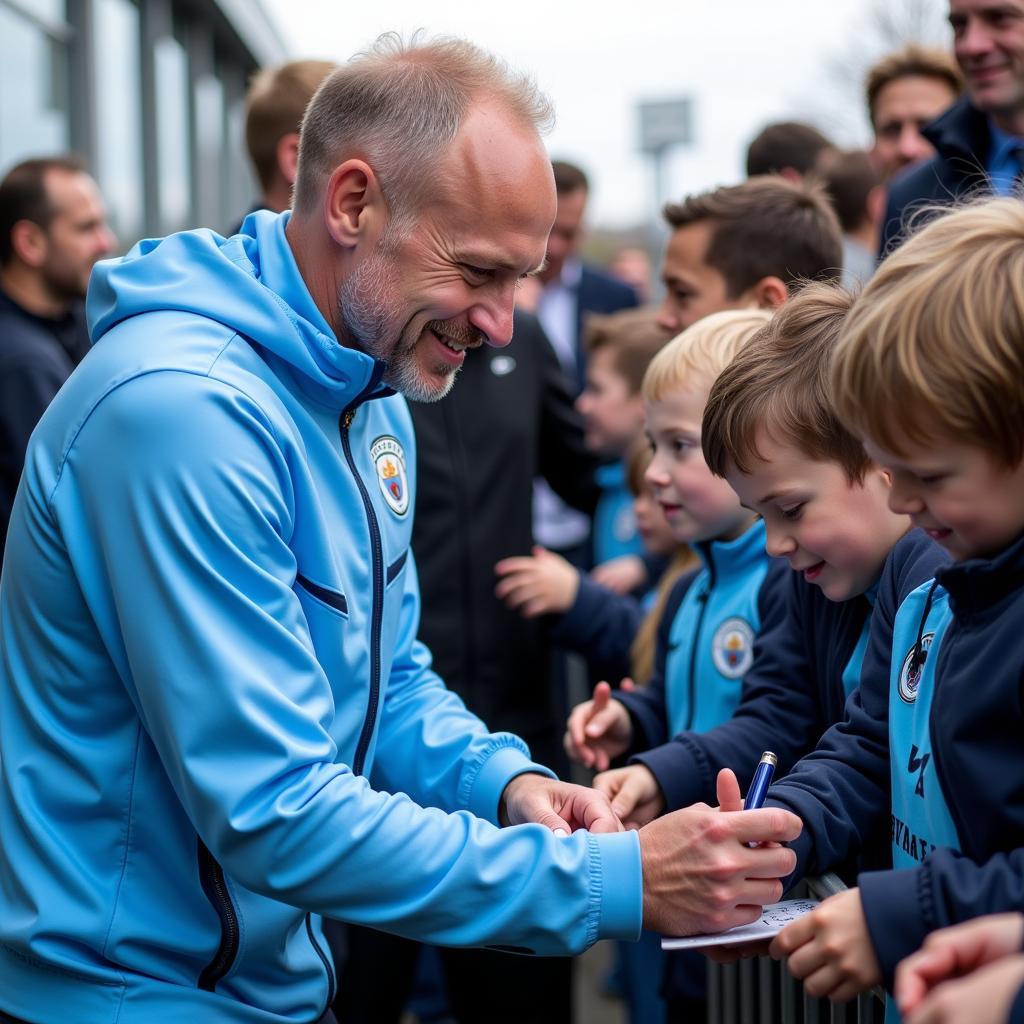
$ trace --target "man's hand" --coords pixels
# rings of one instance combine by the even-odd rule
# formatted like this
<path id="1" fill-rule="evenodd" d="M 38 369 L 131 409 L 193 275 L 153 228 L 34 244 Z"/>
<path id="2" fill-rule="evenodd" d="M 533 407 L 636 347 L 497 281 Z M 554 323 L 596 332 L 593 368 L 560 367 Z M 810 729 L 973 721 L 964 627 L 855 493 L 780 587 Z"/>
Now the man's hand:
<path id="1" fill-rule="evenodd" d="M 662 813 L 666 803 L 654 774 L 644 764 L 634 764 L 622 768 L 612 769 L 597 775 L 593 781 L 593 787 L 609 799 L 614 812 L 627 827 L 639 828 L 647 824 Z"/>
<path id="2" fill-rule="evenodd" d="M 604 562 L 594 567 L 589 574 L 593 581 L 620 595 L 628 594 L 645 585 L 649 579 L 646 565 L 638 555 L 624 555 Z"/>
<path id="3" fill-rule="evenodd" d="M 961 1024 L 966 1021 L 972 1024 L 1004 1024 L 1008 1021 L 1014 1000 L 1024 983 L 1024 956 L 1019 954 L 1003 958 L 980 968 L 966 978 L 944 982 L 931 991 L 915 1011 L 904 1017 L 905 1024 Z"/>
<path id="4" fill-rule="evenodd" d="M 797 815 L 775 808 L 733 813 L 699 804 L 662 816 L 639 830 L 644 882 L 644 926 L 667 935 L 680 935 L 720 931 L 757 920 L 764 904 L 778 901 L 782 894 L 781 879 L 795 870 L 796 854 L 778 844 L 796 839 L 803 826 Z"/>
<path id="5" fill-rule="evenodd" d="M 828 898 L 812 911 L 783 929 L 771 944 L 769 951 L 776 960 L 788 955 L 788 968 L 795 978 L 803 979 L 806 991 L 813 996 L 840 1002 L 845 1001 L 882 982 L 882 974 L 869 935 L 858 888 L 853 888 Z"/>
<path id="6" fill-rule="evenodd" d="M 565 612 L 572 607 L 579 589 L 579 573 L 566 559 L 539 546 L 532 548 L 532 556 L 511 557 L 500 561 L 494 567 L 496 574 L 501 578 L 495 589 L 495 595 L 510 608 L 528 619 L 544 614 Z"/>
<path id="7" fill-rule="evenodd" d="M 513 778 L 506 786 L 503 792 L 499 810 L 499 821 L 505 826 L 532 822 L 541 824 L 558 834 L 567 834 L 580 829 L 601 833 L 623 831 L 623 827 L 613 812 L 606 797 L 592 789 L 564 782 L 534 773 L 524 773 Z"/>
<path id="8" fill-rule="evenodd" d="M 921 949 L 901 962 L 896 969 L 894 992 L 901 1013 L 905 1015 L 915 1010 L 935 986 L 952 979 L 959 978 L 1001 958 L 1020 953 L 1024 945 L 1024 916 L 1018 912 L 985 916 L 931 933 L 926 939 Z"/>
<path id="9" fill-rule="evenodd" d="M 564 746 L 568 756 L 587 767 L 602 771 L 607 770 L 612 759 L 626 751 L 632 738 L 632 725 L 628 711 L 622 704 L 611 697 L 611 688 L 607 682 L 600 682 L 595 687 L 592 699 L 578 704 L 570 714 L 564 739 Z M 632 680 L 623 680 L 623 689 L 633 689 Z"/>

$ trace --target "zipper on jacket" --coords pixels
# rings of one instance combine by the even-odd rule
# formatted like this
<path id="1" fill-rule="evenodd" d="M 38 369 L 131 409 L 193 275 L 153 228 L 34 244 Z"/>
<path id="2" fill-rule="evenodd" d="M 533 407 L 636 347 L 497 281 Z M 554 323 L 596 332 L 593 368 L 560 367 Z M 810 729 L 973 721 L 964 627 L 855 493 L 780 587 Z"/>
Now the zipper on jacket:
<path id="1" fill-rule="evenodd" d="M 336 979 L 331 959 L 322 949 L 314 933 L 311 918 L 311 913 L 307 912 L 305 920 L 308 937 L 313 947 L 323 964 L 327 974 L 328 982 L 328 996 L 322 1016 L 330 1009 L 334 1001 L 336 993 Z"/>
<path id="2" fill-rule="evenodd" d="M 198 839 L 198 854 L 200 881 L 204 892 L 217 913 L 221 926 L 221 941 L 213 958 L 202 971 L 196 986 L 202 990 L 213 992 L 217 984 L 230 970 L 238 953 L 240 933 L 237 915 L 230 896 L 223 870 L 201 839 Z"/>
<path id="3" fill-rule="evenodd" d="M 343 412 L 340 423 L 340 433 L 343 451 L 349 468 L 356 482 L 364 507 L 371 539 L 372 576 L 373 582 L 371 617 L 370 690 L 367 711 L 357 745 L 352 767 L 353 773 L 357 775 L 363 774 L 365 762 L 374 728 L 379 704 L 381 664 L 380 650 L 384 599 L 384 575 L 382 541 L 380 527 L 368 490 L 357 469 L 351 448 L 350 431 L 359 399 Z"/>
<path id="4" fill-rule="evenodd" d="M 688 720 L 684 731 L 691 730 L 696 717 L 696 679 L 697 657 L 703 629 L 704 621 L 711 593 L 715 584 L 715 570 L 712 553 L 709 546 L 705 551 L 709 574 L 707 586 L 697 598 L 699 609 L 691 647 L 688 684 L 689 699 Z"/>

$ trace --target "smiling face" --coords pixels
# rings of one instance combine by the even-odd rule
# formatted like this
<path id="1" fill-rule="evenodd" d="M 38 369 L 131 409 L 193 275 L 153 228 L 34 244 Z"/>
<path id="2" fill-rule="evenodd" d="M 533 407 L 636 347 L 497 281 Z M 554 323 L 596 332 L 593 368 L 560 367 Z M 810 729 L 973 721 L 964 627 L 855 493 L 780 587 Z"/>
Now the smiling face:
<path id="1" fill-rule="evenodd" d="M 748 474 L 731 467 L 726 477 L 745 505 L 762 516 L 766 529 L 766 549 L 771 556 L 785 557 L 795 571 L 802 572 L 807 582 L 816 584 L 831 601 L 844 601 L 863 593 L 878 579 L 889 551 L 910 527 L 909 517 L 890 511 L 888 476 L 876 467 L 869 467 L 861 483 L 851 483 L 844 469 L 837 462 L 814 460 L 790 444 L 779 444 L 760 431 L 755 443 L 761 458 L 752 460 Z"/>
<path id="2" fill-rule="evenodd" d="M 949 20 L 954 32 L 954 54 L 964 74 L 972 101 L 978 109 L 993 115 L 1018 116 L 1024 109 L 1024 0 L 950 0 Z"/>
<path id="3" fill-rule="evenodd" d="M 864 447 L 870 456 L 892 474 L 890 506 L 894 512 L 909 515 L 912 522 L 944 547 L 958 560 L 994 555 L 1017 539 L 1024 531 L 1024 463 L 1008 468 L 996 462 L 990 454 L 976 446 L 944 439 L 928 446 L 906 444 L 907 451 L 902 456 L 885 450 L 866 438 Z"/>
<path id="4" fill-rule="evenodd" d="M 663 511 L 676 540 L 689 543 L 716 539 L 729 540 L 739 536 L 753 523 L 753 515 L 741 507 L 738 497 L 726 481 L 713 475 L 704 460 L 700 439 L 701 421 L 711 383 L 694 374 L 687 384 L 670 390 L 658 400 L 645 403 L 646 431 L 652 446 L 652 458 L 644 478 Z"/>
<path id="5" fill-rule="evenodd" d="M 517 281 L 540 267 L 555 211 L 555 196 L 550 163 L 535 133 L 522 127 L 492 105 L 479 103 L 468 111 L 459 133 L 435 170 L 438 189 L 415 215 L 412 229 L 399 233 L 389 221 L 367 247 L 339 288 L 339 315 L 346 340 L 390 365 L 383 380 L 414 401 L 434 401 L 451 389 L 467 349 L 485 343 L 502 347 L 511 340 L 513 306 Z"/>

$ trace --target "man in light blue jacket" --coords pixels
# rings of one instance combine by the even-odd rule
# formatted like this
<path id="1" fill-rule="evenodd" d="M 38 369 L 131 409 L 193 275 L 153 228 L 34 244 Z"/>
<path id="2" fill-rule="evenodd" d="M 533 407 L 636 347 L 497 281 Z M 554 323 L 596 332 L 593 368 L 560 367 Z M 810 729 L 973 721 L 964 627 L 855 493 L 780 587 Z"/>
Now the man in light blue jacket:
<path id="1" fill-rule="evenodd" d="M 510 341 L 515 282 L 542 262 L 555 207 L 550 168 L 537 132 L 551 111 L 530 85 L 469 44 L 445 41 L 407 49 L 388 38 L 326 82 L 305 116 L 294 214 L 253 213 L 231 239 L 200 230 L 145 243 L 95 271 L 88 302 L 94 348 L 54 401 L 33 437 L 12 517 L 0 601 L 0 1020 L 135 1024 L 189 1020 L 212 1024 L 268 1024 L 325 1020 L 337 977 L 322 936 L 321 914 L 437 943 L 493 945 L 536 954 L 573 954 L 601 937 L 636 938 L 642 924 L 676 933 L 750 921 L 793 867 L 788 849 L 746 847 L 745 842 L 793 839 L 798 821 L 781 810 L 727 815 L 701 806 L 664 817 L 640 834 L 622 831 L 602 796 L 552 779 L 514 735 L 490 733 L 432 673 L 428 651 L 416 641 L 419 590 L 409 549 L 415 458 L 405 399 L 436 400 L 451 386 L 467 347 Z"/>

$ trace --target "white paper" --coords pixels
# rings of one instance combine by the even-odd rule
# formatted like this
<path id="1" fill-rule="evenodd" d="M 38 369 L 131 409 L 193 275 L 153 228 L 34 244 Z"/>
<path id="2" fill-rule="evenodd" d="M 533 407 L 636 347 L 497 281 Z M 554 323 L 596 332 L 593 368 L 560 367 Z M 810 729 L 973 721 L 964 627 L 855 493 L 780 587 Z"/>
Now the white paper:
<path id="1" fill-rule="evenodd" d="M 667 950 L 698 949 L 713 946 L 743 944 L 773 938 L 786 926 L 815 908 L 820 901 L 810 899 L 795 899 L 767 905 L 763 909 L 760 920 L 749 924 L 735 927 L 724 932 L 683 937 L 662 937 L 662 948 Z"/>

